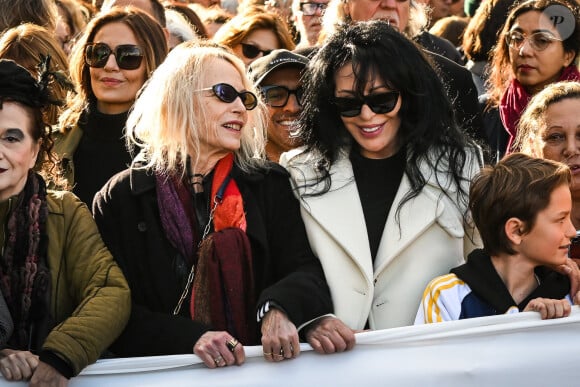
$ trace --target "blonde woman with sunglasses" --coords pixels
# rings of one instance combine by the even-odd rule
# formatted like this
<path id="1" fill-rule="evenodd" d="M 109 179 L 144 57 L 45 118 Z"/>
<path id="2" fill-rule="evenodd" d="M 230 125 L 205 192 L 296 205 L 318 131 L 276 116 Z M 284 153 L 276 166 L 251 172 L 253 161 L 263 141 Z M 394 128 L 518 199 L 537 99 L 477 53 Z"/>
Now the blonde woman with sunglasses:
<path id="1" fill-rule="evenodd" d="M 138 144 L 143 150 L 132 167 L 113 177 L 94 198 L 94 215 L 105 242 L 127 276 L 133 299 L 131 318 L 128 327 L 112 348 L 120 356 L 145 356 L 195 353 L 212 369 L 241 364 L 245 361 L 244 345 L 262 345 L 265 360 L 277 362 L 294 358 L 300 354 L 299 333 L 311 320 L 332 311 L 331 301 L 320 263 L 311 251 L 300 215 L 298 202 L 293 196 L 285 169 L 263 160 L 265 137 L 265 109 L 246 75 L 244 63 L 229 50 L 216 45 L 184 42 L 172 50 L 167 59 L 154 73 L 137 100 L 127 122 L 127 139 L 132 144 Z"/>
<path id="2" fill-rule="evenodd" d="M 128 7 L 115 9 L 101 14 L 90 22 L 82 36 L 73 49 L 70 61 L 70 74 L 77 92 L 61 115 L 58 132 L 55 141 L 55 150 L 61 159 L 60 166 L 61 172 L 76 195 L 90 207 L 94 195 L 111 176 L 127 167 L 131 161 L 131 156 L 124 143 L 124 128 L 128 113 L 134 102 L 138 92 L 155 68 L 161 64 L 167 54 L 167 45 L 163 31 L 157 22 L 144 12 L 136 8 Z"/>
<path id="3" fill-rule="evenodd" d="M 365 329 L 381 329 L 412 325 L 423 290 L 434 274 L 441 275 L 461 263 L 479 242 L 467 212 L 467 197 L 469 182 L 482 164 L 479 154 L 459 129 L 438 77 L 425 56 L 415 45 L 382 20 L 341 26 L 308 64 L 304 74 L 305 79 L 304 104 L 298 131 L 306 146 L 283 154 L 280 161 L 289 170 L 296 195 L 300 198 L 301 212 L 312 248 L 322 263 L 334 303 L 335 316 L 320 320 L 306 337 L 316 351 L 323 353 L 339 352 L 354 346 L 354 332 Z"/>

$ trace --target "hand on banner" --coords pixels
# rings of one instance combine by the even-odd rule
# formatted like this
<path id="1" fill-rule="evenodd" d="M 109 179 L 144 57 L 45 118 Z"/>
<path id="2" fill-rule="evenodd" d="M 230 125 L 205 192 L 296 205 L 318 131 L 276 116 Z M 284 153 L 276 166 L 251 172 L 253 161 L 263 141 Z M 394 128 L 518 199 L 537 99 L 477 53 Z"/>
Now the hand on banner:
<path id="1" fill-rule="evenodd" d="M 218 368 L 233 365 L 240 365 L 244 363 L 245 359 L 245 353 L 242 345 L 226 331 L 208 331 L 200 337 L 194 346 L 194 353 L 203 360 L 207 367 L 212 368 Z"/>
<path id="2" fill-rule="evenodd" d="M 355 344 L 355 332 L 343 323 L 340 319 L 333 317 L 325 317 L 314 323 L 312 328 L 305 334 L 308 342 L 316 352 L 323 354 L 341 352 L 352 349 Z"/>
<path id="3" fill-rule="evenodd" d="M 265 314 L 261 325 L 263 353 L 266 360 L 276 362 L 297 357 L 300 353 L 299 338 L 296 327 L 288 318 L 284 312 L 278 309 L 271 309 Z"/>

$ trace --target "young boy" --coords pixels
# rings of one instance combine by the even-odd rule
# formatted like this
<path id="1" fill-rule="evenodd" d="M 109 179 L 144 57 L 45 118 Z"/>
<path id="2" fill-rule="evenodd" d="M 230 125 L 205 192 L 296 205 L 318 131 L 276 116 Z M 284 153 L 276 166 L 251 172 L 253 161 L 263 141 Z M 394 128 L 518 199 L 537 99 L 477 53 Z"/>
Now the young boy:
<path id="1" fill-rule="evenodd" d="M 425 291 L 414 324 L 429 323 L 525 311 L 539 311 L 543 319 L 568 316 L 571 310 L 570 283 L 569 278 L 548 268 L 566 265 L 572 270 L 579 271 L 567 257 L 571 238 L 575 237 L 576 231 L 570 219 L 572 205 L 570 189 L 571 173 L 567 166 L 550 160 L 533 158 L 517 153 L 508 156 L 493 167 L 487 167 L 475 178 L 470 189 L 470 210 L 483 241 L 484 250 L 475 250 L 469 255 L 467 263 L 451 270 L 451 274 L 438 277 L 431 281 Z"/>

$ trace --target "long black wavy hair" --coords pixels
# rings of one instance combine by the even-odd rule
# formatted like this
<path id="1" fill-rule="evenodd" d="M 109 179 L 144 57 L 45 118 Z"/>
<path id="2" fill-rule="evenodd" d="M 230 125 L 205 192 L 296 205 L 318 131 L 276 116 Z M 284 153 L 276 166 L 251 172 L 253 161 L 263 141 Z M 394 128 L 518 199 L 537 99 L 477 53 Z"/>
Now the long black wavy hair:
<path id="1" fill-rule="evenodd" d="M 426 163 L 436 174 L 436 181 L 444 193 L 454 201 L 459 200 L 466 209 L 468 194 L 464 184 L 467 179 L 463 174 L 463 167 L 468 158 L 466 148 L 474 145 L 462 132 L 456 122 L 453 109 L 437 73 L 429 60 L 418 46 L 385 22 L 376 20 L 340 26 L 336 32 L 329 38 L 310 62 L 304 74 L 305 93 L 303 110 L 300 119 L 300 132 L 308 151 L 317 151 L 321 155 L 317 168 L 320 173 L 319 181 L 307 187 L 320 184 L 321 189 L 310 196 L 322 195 L 330 189 L 330 168 L 344 148 L 357 145 L 345 127 L 333 101 L 336 86 L 335 73 L 347 63 L 352 62 L 355 78 L 354 86 L 357 94 L 363 97 L 366 81 L 379 77 L 390 89 L 400 91 L 402 103 L 400 110 L 401 124 L 398 130 L 398 142 L 406 150 L 407 160 L 405 172 L 410 180 L 411 188 L 399 206 L 418 195 L 426 184 L 427 178 L 420 169 L 420 163 Z M 449 184 L 444 185 L 440 181 L 441 175 L 450 177 L 455 186 L 457 197 L 451 198 Z"/>

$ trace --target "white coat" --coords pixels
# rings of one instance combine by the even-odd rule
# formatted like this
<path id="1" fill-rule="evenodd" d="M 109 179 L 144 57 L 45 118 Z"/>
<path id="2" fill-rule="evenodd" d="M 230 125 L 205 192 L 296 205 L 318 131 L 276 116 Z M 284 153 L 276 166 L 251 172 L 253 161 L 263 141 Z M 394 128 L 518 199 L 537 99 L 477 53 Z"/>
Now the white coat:
<path id="1" fill-rule="evenodd" d="M 301 205 L 301 212 L 312 249 L 321 261 L 330 288 L 334 306 L 334 314 L 352 329 L 363 329 L 368 319 L 371 330 L 412 325 L 426 285 L 434 278 L 463 263 L 467 255 L 480 244 L 477 232 L 465 215 L 467 211 L 464 204 L 459 208 L 447 197 L 435 182 L 435 174 L 423 164 L 421 170 L 428 183 L 416 197 L 402 205 L 397 217 L 396 212 L 404 196 L 410 189 L 409 178 L 404 174 L 387 219 L 374 264 L 372 260 L 363 211 L 347 150 L 342 152 L 330 169 L 331 181 L 330 190 L 321 196 L 302 196 L 306 194 L 319 191 L 320 185 L 304 188 L 308 184 L 316 181 L 320 174 L 315 167 L 315 156 L 305 153 L 302 147 L 282 155 L 280 162 L 291 173 L 291 181 Z M 479 151 L 470 150 L 463 176 L 470 180 L 479 170 L 483 164 Z M 440 174 L 439 178 L 453 198 L 456 190 L 445 174 Z M 468 190 L 468 182 L 464 188 Z"/>

